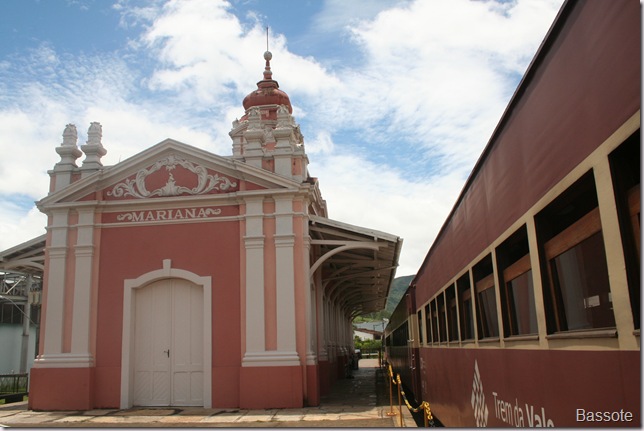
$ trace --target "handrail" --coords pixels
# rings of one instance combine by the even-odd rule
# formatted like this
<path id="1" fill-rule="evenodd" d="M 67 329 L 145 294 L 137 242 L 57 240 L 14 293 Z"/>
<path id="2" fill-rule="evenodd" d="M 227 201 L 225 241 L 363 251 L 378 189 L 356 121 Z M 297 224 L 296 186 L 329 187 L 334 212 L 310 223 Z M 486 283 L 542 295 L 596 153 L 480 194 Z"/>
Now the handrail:
<path id="1" fill-rule="evenodd" d="M 403 399 L 407 407 L 411 412 L 416 413 L 420 412 L 422 409 L 424 412 L 424 423 L 425 427 L 434 427 L 435 425 L 434 419 L 431 410 L 429 401 L 422 401 L 417 407 L 413 407 L 407 398 L 405 393 L 402 387 L 402 383 L 400 378 L 400 374 L 396 374 L 395 379 L 391 364 L 388 364 L 388 372 L 390 383 L 390 411 L 387 415 L 395 415 L 393 408 L 392 385 L 394 384 L 398 386 L 398 400 L 400 415 L 400 426 L 403 427 L 402 410 L 402 405 L 401 398 Z"/>

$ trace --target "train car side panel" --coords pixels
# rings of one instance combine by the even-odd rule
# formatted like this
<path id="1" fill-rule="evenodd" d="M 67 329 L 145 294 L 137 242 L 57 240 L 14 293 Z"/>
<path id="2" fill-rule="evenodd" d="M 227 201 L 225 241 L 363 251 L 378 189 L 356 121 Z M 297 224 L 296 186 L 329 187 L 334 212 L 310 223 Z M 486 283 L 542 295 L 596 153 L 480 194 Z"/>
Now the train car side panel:
<path id="1" fill-rule="evenodd" d="M 493 349 L 465 349 L 435 348 L 421 350 L 421 372 L 423 376 L 423 399 L 430 400 L 432 411 L 443 423 L 459 427 L 487 426 L 492 427 L 511 426 L 524 427 L 545 426 L 568 427 L 605 426 L 637 426 L 641 423 L 639 395 L 624 390 L 626 381 L 640 381 L 641 376 L 638 352 L 611 351 L 594 352 L 590 358 L 587 352 L 571 350 L 559 351 L 508 350 L 501 356 Z M 596 412 L 608 412 L 615 418 L 621 415 L 620 421 L 587 421 L 590 411 L 597 420 Z"/>

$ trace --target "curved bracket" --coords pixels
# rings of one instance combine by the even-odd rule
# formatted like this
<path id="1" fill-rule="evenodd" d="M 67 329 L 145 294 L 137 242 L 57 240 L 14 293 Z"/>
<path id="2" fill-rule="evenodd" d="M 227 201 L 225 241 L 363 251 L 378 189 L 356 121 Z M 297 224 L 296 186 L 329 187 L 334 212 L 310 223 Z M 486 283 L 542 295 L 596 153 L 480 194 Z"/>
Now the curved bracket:
<path id="1" fill-rule="evenodd" d="M 363 248 L 364 249 L 379 250 L 382 245 L 366 243 L 362 242 L 354 243 L 349 242 L 349 243 L 340 246 L 331 250 L 317 259 L 315 263 L 311 266 L 310 273 L 310 277 L 312 277 L 316 270 L 327 260 L 334 255 L 346 250 L 353 249 Z"/>

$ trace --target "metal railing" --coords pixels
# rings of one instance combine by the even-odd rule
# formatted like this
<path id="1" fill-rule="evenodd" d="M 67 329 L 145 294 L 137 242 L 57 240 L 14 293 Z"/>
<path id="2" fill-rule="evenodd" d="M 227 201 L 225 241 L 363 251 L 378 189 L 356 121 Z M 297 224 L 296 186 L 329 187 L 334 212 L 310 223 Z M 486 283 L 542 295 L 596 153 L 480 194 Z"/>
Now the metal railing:
<path id="1" fill-rule="evenodd" d="M 22 374 L 4 374 L 0 375 L 0 399 L 3 399 L 7 402 L 22 401 L 23 397 L 28 394 L 28 373 Z"/>

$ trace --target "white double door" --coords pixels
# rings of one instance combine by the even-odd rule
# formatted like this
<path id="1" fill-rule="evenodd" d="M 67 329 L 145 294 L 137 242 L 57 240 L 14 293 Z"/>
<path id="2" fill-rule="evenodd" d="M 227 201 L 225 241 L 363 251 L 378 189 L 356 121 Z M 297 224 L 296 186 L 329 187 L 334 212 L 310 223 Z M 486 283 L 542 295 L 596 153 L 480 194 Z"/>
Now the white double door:
<path id="1" fill-rule="evenodd" d="M 135 334 L 134 405 L 143 406 L 202 406 L 204 402 L 203 365 L 204 360 L 203 319 L 203 291 L 201 287 L 185 280 L 172 278 L 158 281 L 137 290 L 135 302 Z"/>

